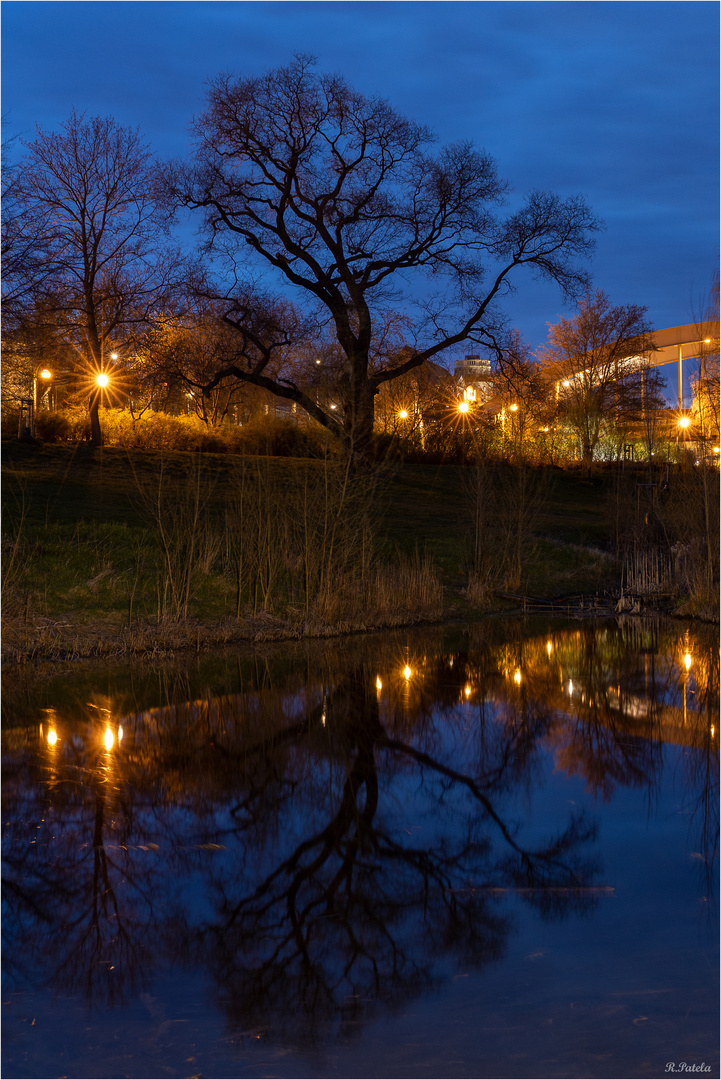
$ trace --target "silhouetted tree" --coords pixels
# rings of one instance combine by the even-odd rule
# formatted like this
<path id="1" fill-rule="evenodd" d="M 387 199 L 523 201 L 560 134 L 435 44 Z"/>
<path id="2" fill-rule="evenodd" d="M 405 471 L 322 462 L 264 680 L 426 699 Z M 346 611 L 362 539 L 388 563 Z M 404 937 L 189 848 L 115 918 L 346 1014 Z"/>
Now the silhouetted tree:
<path id="1" fill-rule="evenodd" d="M 75 350 L 78 370 L 89 394 L 92 442 L 102 443 L 98 412 L 101 397 L 94 381 L 97 375 L 108 371 L 111 350 L 118 348 L 126 353 L 142 328 L 146 326 L 166 282 L 170 266 L 169 256 L 160 257 L 159 245 L 168 216 L 159 198 L 154 162 L 136 130 L 120 126 L 112 118 L 88 117 L 73 112 L 57 133 L 38 129 L 35 141 L 25 143 L 26 157 L 18 163 L 13 181 L 12 250 L 21 252 L 11 260 L 11 287 L 41 301 L 47 323 Z"/>
<path id="2" fill-rule="evenodd" d="M 536 191 L 506 218 L 494 215 L 508 188 L 498 177 L 492 157 L 464 142 L 432 152 L 432 132 L 396 113 L 386 101 L 360 95 L 337 76 L 317 75 L 312 58 L 298 55 L 289 65 L 255 78 L 218 77 L 210 86 L 207 110 L 195 121 L 196 149 L 193 167 L 171 169 L 171 186 L 182 205 L 203 211 L 209 250 L 228 258 L 235 272 L 243 250 L 293 290 L 303 305 L 329 326 L 342 361 L 337 384 L 341 396 L 335 414 L 321 406 L 286 369 L 271 370 L 283 335 L 250 333 L 245 363 L 221 366 L 215 378 L 233 377 L 260 385 L 299 404 L 343 441 L 351 453 L 366 454 L 372 436 L 375 396 L 382 385 L 409 372 L 451 346 L 470 339 L 496 348 L 505 326 L 495 301 L 510 290 L 512 276 L 524 266 L 556 282 L 567 297 L 586 289 L 588 279 L 575 262 L 593 249 L 591 235 L 599 226 L 583 199 Z M 398 310 L 409 317 L 408 353 L 386 352 L 377 328 Z M 233 282 L 226 292 L 229 319 L 242 333 L 257 306 L 249 289 L 241 304 L 234 304 Z"/>

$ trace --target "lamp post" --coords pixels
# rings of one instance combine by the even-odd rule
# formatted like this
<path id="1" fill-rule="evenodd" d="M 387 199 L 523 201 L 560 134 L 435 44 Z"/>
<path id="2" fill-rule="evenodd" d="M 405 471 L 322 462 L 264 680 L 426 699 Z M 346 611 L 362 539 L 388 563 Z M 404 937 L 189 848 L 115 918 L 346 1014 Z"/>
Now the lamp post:
<path id="1" fill-rule="evenodd" d="M 99 418 L 99 408 L 101 401 L 103 391 L 108 385 L 110 380 L 107 374 L 101 370 L 96 375 L 94 380 L 95 384 L 91 391 L 89 402 L 89 407 L 91 431 L 91 443 L 95 446 L 103 446 L 103 441 Z"/>
<path id="2" fill-rule="evenodd" d="M 685 444 L 687 433 L 691 425 L 691 421 L 690 417 L 682 413 L 677 420 L 678 432 L 676 440 L 677 452 L 684 451 L 687 449 Z M 680 441 L 683 436 L 683 443 Z M 681 456 L 685 457 L 685 453 Z"/>
<path id="3" fill-rule="evenodd" d="M 51 371 L 44 367 L 42 370 L 33 372 L 33 411 L 36 415 L 38 406 L 38 378 L 42 379 L 45 386 L 40 393 L 40 401 L 44 395 L 52 377 Z"/>

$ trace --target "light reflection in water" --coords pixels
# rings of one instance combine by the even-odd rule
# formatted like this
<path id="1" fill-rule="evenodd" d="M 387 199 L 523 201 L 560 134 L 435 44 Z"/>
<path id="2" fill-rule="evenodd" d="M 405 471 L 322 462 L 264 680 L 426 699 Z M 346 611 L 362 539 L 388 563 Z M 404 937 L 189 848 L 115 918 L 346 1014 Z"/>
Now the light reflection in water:
<path id="1" fill-rule="evenodd" d="M 6 955 L 61 992 L 91 992 L 94 1002 L 120 1003 L 150 985 L 153 963 L 203 971 L 227 1006 L 227 1020 L 238 1032 L 262 1025 L 270 1038 L 328 1038 L 328 1028 L 341 1034 L 351 999 L 359 1019 L 437 989 L 456 971 L 493 969 L 509 949 L 521 904 L 554 920 L 589 916 L 614 893 L 604 865 L 602 804 L 622 790 L 658 791 L 663 770 L 662 740 L 693 752 L 684 759 L 694 849 L 704 854 L 697 870 L 712 876 L 718 833 L 716 731 L 719 656 L 692 638 L 694 661 L 679 680 L 679 643 L 673 633 L 665 644 L 650 630 L 636 653 L 616 628 L 594 628 L 497 641 L 484 639 L 481 625 L 448 652 L 435 630 L 404 653 L 379 642 L 325 651 L 305 679 L 263 677 L 242 692 L 233 689 L 130 712 L 117 701 L 98 714 L 123 718 L 116 728 L 57 709 L 46 742 L 34 727 L 35 744 L 3 729 L 4 750 L 11 762 L 53 763 L 54 774 L 11 769 L 6 787 L 7 820 L 18 819 L 18 856 L 10 849 Z M 591 796 L 585 808 L 562 796 L 552 808 L 532 801 L 533 778 L 550 768 L 557 783 L 569 777 Z M 47 819 L 54 825 L 34 846 L 37 865 L 26 862 L 22 822 Z M 61 943 L 49 948 L 47 927 L 69 927 Z M 104 755 L 118 740 L 124 754 Z M 12 892 L 15 872 L 24 887 Z M 684 710 L 687 683 L 692 707 Z"/>

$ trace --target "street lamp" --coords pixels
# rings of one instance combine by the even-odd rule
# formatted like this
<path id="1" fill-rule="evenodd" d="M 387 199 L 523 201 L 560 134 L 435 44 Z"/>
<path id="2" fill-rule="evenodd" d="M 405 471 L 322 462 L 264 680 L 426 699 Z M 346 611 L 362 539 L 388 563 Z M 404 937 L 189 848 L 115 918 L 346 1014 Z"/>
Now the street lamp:
<path id="1" fill-rule="evenodd" d="M 101 403 L 102 395 L 103 390 L 107 387 L 110 381 L 108 376 L 105 372 L 101 371 L 95 374 L 94 385 L 91 390 L 89 402 L 89 411 L 91 434 L 91 443 L 95 446 L 103 446 L 103 441 L 99 415 L 99 407 Z"/>
<path id="2" fill-rule="evenodd" d="M 469 405 L 467 401 L 464 400 L 458 403 L 458 412 L 464 414 L 469 411 Z"/>
<path id="3" fill-rule="evenodd" d="M 52 377 L 52 373 L 47 369 L 45 368 L 38 372 L 34 370 L 33 375 L 33 410 L 35 414 L 37 412 L 38 398 L 38 378 L 42 379 L 46 384 Z M 45 393 L 44 389 L 41 394 L 41 400 Z"/>

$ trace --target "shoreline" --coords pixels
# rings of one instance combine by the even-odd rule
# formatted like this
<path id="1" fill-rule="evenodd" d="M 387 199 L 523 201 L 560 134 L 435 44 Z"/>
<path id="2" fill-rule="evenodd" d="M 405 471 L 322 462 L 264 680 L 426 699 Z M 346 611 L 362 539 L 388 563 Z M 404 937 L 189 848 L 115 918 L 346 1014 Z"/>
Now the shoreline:
<path id="1" fill-rule="evenodd" d="M 191 653 L 198 655 L 213 649 L 353 637 L 365 634 L 404 629 L 471 623 L 501 616 L 514 618 L 544 615 L 579 620 L 622 618 L 632 621 L 645 618 L 683 620 L 718 626 L 721 621 L 710 614 L 684 611 L 685 604 L 673 609 L 647 606 L 637 612 L 617 611 L 610 600 L 594 604 L 594 597 L 560 597 L 539 601 L 527 596 L 523 605 L 465 609 L 453 608 L 437 612 L 399 612 L 397 618 L 367 616 L 329 624 L 314 616 L 297 623 L 266 613 L 239 619 L 229 617 L 209 620 L 189 618 L 175 622 L 139 622 L 131 626 L 107 623 L 93 629 L 89 623 L 74 625 L 47 618 L 20 627 L 17 619 L 3 628 L 0 656 L 4 666 L 19 667 L 28 663 L 57 663 L 93 660 L 160 659 Z"/>

